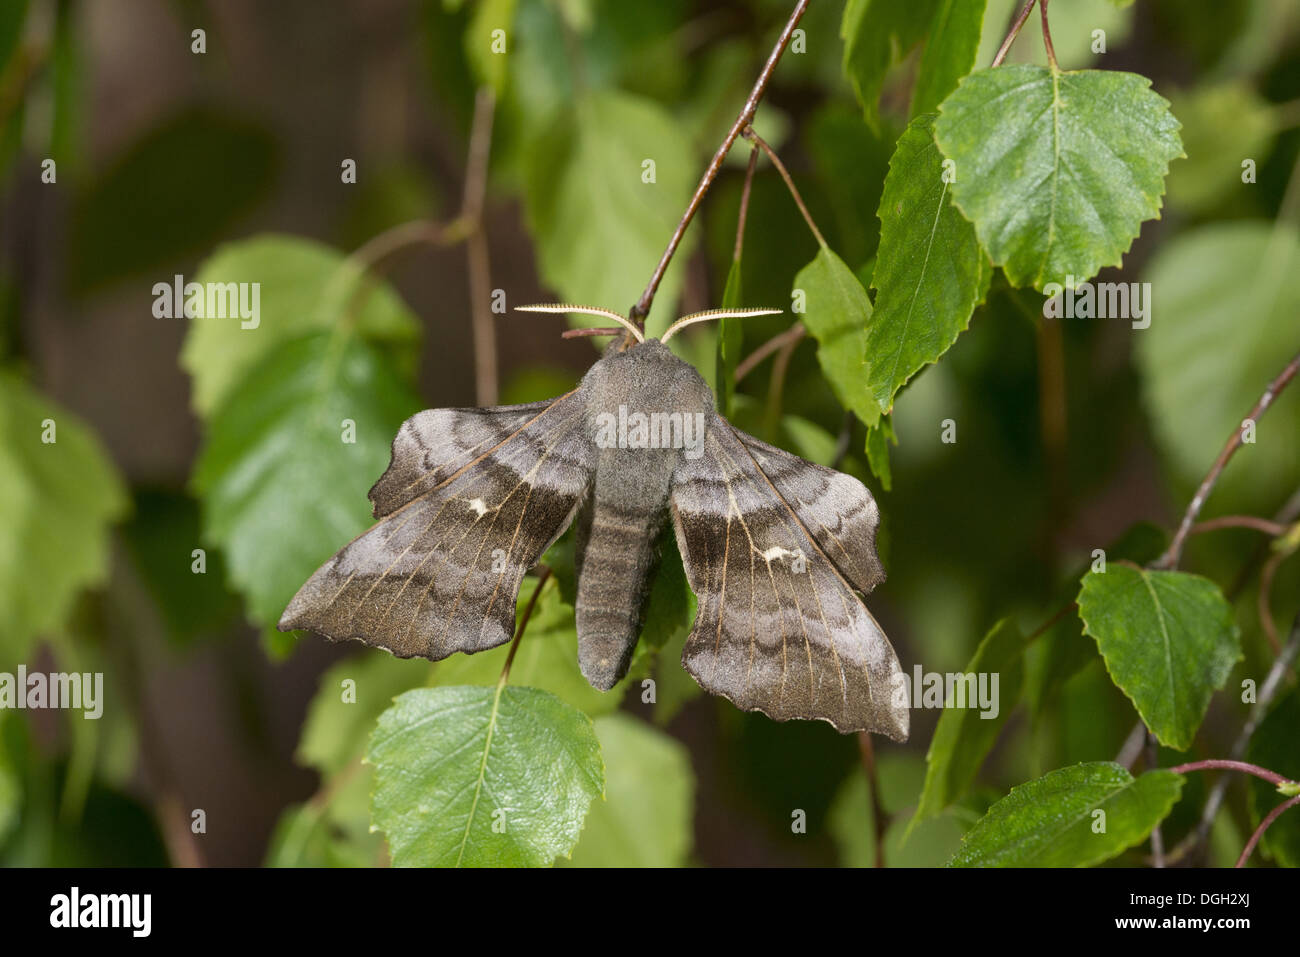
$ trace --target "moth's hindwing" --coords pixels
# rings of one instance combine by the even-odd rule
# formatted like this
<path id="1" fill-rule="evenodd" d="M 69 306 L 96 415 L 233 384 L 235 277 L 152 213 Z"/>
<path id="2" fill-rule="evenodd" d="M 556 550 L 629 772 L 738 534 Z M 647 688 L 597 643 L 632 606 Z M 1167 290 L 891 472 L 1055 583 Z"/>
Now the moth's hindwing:
<path id="1" fill-rule="evenodd" d="M 715 412 L 710 418 L 703 456 L 682 460 L 673 476 L 672 509 L 676 533 L 690 584 L 698 599 L 698 613 L 683 653 L 683 665 L 706 690 L 725 696 L 742 709 L 759 711 L 775 719 L 822 719 L 843 732 L 867 730 L 905 741 L 909 728 L 908 704 L 897 694 L 903 678 L 893 647 L 854 589 L 868 591 L 884 577 L 873 546 L 878 509 L 866 488 L 849 476 L 815 465 L 743 434 Z"/>
<path id="2" fill-rule="evenodd" d="M 583 397 L 577 390 L 550 401 L 528 405 L 482 409 L 426 410 L 405 421 L 394 441 L 390 466 L 370 493 L 376 516 L 383 519 L 324 564 L 301 588 L 280 619 L 280 629 L 308 628 L 334 639 L 358 639 L 403 657 L 422 656 L 436 661 L 457 651 L 472 652 L 497 646 L 512 637 L 517 593 L 523 575 L 569 524 L 590 487 L 595 455 L 585 431 Z"/>

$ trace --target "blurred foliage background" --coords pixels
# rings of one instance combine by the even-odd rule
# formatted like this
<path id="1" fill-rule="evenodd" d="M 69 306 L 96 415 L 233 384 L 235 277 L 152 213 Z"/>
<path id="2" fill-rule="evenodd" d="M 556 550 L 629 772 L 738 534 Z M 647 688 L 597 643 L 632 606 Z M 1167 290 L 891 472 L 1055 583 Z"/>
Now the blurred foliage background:
<path id="1" fill-rule="evenodd" d="M 268 631 L 303 575 L 367 524 L 366 488 L 383 469 L 395 425 L 418 408 L 475 405 L 466 250 L 456 243 L 410 243 L 382 261 L 383 282 L 359 288 L 354 251 L 396 225 L 458 216 L 477 87 L 496 91 L 484 218 L 493 282 L 512 305 L 561 297 L 626 310 L 643 288 L 703 168 L 738 110 L 791 7 L 787 0 L 343 0 L 327 3 L 238 0 L 5 0 L 0 6 L 0 558 L 0 667 L 105 672 L 105 717 L 87 722 L 76 712 L 0 713 L 0 860 L 8 864 L 371 864 L 387 859 L 366 818 L 366 775 L 355 759 L 391 694 L 424 683 L 493 681 L 492 664 L 396 662 L 376 652 Z M 868 474 L 859 426 L 842 467 L 868 482 L 882 504 L 887 581 L 870 600 L 907 670 L 960 671 L 989 627 L 1007 614 L 1031 631 L 1071 597 L 1092 549 L 1125 540 L 1140 559 L 1152 555 L 1227 436 L 1300 340 L 1300 284 L 1290 263 L 1259 276 L 1261 243 L 1296 230 L 1300 105 L 1300 9 L 1284 0 L 1064 0 L 1051 8 L 1061 66 L 1134 70 L 1172 101 L 1188 156 L 1172 165 L 1164 211 L 1104 279 L 1153 282 L 1152 329 L 1102 319 L 1043 323 L 1041 296 L 1000 279 L 951 352 L 907 387 L 895 409 L 890 489 Z M 618 814 L 590 818 L 574 863 L 870 864 L 874 827 L 856 740 L 821 724 L 778 724 L 697 693 L 670 653 L 658 663 L 659 701 L 647 706 L 635 692 L 594 704 Z M 1010 786 L 1071 762 L 1112 758 L 1137 719 L 1070 615 L 1034 645 L 1027 689 L 970 797 L 902 836 L 920 794 L 936 712 L 915 710 L 910 743 L 877 745 L 889 864 L 942 864 L 970 822 Z M 888 72 L 878 127 L 868 124 L 841 69 L 840 0 L 814 0 L 803 24 L 807 48 L 782 59 L 755 125 L 783 157 L 831 247 L 866 276 L 880 233 L 876 211 L 892 148 L 905 124 L 915 53 Z M 846 420 L 807 343 L 795 350 L 778 400 L 763 365 L 740 386 L 737 424 L 814 459 L 831 460 Z M 649 328 L 723 300 L 748 147 L 734 149 L 660 291 Z M 745 231 L 743 303 L 787 306 L 794 276 L 817 250 L 777 173 L 760 161 Z M 1277 515 L 1300 505 L 1300 387 L 1268 413 L 1275 440 L 1236 457 L 1205 514 Z M 503 401 L 533 401 L 572 386 L 596 354 L 547 319 L 495 316 Z M 1241 529 L 1193 539 L 1184 567 L 1216 578 L 1238 609 L 1246 656 L 1232 679 L 1263 676 L 1270 658 L 1256 609 L 1259 537 Z M 189 278 L 262 278 L 262 327 L 256 331 L 153 316 L 154 283 Z M 264 476 L 252 498 L 241 491 L 240 456 L 318 427 L 315 403 L 334 403 L 360 427 L 345 461 L 317 450 Z M 1212 842 L 1212 862 L 1230 863 L 1251 829 L 1247 790 L 1234 786 Z M 1225 754 L 1246 709 L 1231 694 L 1216 698 L 1193 754 Z M 1278 568 L 1272 610 L 1283 629 L 1300 610 L 1300 562 Z M 1017 4 L 989 0 L 977 67 L 987 66 Z M 1205 784 L 1191 780 L 1166 827 L 1177 837 L 1199 814 Z M 716 330 L 699 329 L 682 349 L 710 377 Z M 513 21 L 508 58 L 484 55 L 483 33 L 503 17 Z M 559 601 L 527 640 L 572 640 Z M 745 327 L 746 352 L 787 326 L 788 314 Z M 1027 28 L 1011 58 L 1043 62 L 1037 31 Z M 366 692 L 356 707 L 339 708 L 337 688 L 349 676 Z M 44 418 L 58 421 L 57 458 L 38 443 Z M 641 157 L 656 157 L 658 189 L 641 188 Z M 317 367 L 338 371 L 328 395 L 313 392 Z M 1258 161 L 1257 183 L 1240 183 L 1243 157 Z M 956 445 L 939 441 L 945 418 L 960 422 Z M 1106 30 L 1107 53 L 1090 52 L 1094 29 Z M 794 810 L 806 812 L 807 833 L 791 832 Z"/>

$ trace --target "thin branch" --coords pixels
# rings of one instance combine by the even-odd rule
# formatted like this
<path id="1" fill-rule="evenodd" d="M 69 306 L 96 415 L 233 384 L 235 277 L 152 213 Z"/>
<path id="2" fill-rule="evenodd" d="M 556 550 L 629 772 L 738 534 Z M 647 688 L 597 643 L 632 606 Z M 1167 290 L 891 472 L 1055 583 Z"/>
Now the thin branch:
<path id="1" fill-rule="evenodd" d="M 788 171 L 773 149 L 751 127 L 747 127 L 742 135 L 763 150 L 783 178 L 791 195 L 810 229 L 821 247 L 826 248 L 828 244 L 816 225 Z"/>
<path id="2" fill-rule="evenodd" d="M 1054 73 L 1059 69 L 1048 23 L 1048 6 L 1049 0 L 1041 0 L 1040 7 L 1042 31 L 1044 44 L 1049 64 Z"/>
<path id="3" fill-rule="evenodd" d="M 639 324 L 643 323 L 650 310 L 657 289 L 690 223 L 721 168 L 727 154 L 741 132 L 751 123 L 777 64 L 789 43 L 794 31 L 807 9 L 810 0 L 799 0 L 794 9 L 756 81 L 740 113 L 710 162 L 644 291 L 630 312 L 630 317 Z"/>
<path id="4" fill-rule="evenodd" d="M 1035 4 L 1035 0 L 1027 0 L 1017 15 L 1008 33 L 999 48 L 991 64 L 991 68 L 998 67 L 1005 59 L 1013 42 L 1028 18 Z"/>
<path id="5" fill-rule="evenodd" d="M 471 318 L 477 405 L 490 406 L 496 403 L 499 390 L 499 380 L 495 324 L 491 308 L 492 297 L 489 248 L 483 216 L 495 107 L 495 94 L 491 86 L 483 85 L 476 93 L 460 219 L 471 225 L 467 243 L 468 272 L 471 304 Z"/>
<path id="6" fill-rule="evenodd" d="M 1115 763 L 1119 764 L 1130 770 L 1142 753 L 1146 740 L 1147 730 L 1144 724 L 1140 719 L 1131 730 L 1121 747 L 1115 759 Z"/>
<path id="7" fill-rule="evenodd" d="M 1242 429 L 1239 425 L 1234 431 L 1198 488 L 1186 511 L 1178 529 L 1167 550 L 1151 567 L 1162 569 L 1175 569 L 1181 559 L 1184 546 L 1193 524 L 1227 464 L 1242 444 Z M 1245 419 L 1256 422 L 1269 407 L 1277 396 L 1295 376 L 1300 367 L 1300 353 L 1297 353 L 1265 390 Z"/>
<path id="8" fill-rule="evenodd" d="M 1244 867 L 1253 850 L 1271 824 L 1284 812 L 1290 808 L 1300 804 L 1300 795 L 1297 795 L 1275 807 L 1261 822 L 1259 826 L 1252 835 L 1235 865 L 1236 869 Z"/>
<path id="9" fill-rule="evenodd" d="M 1275 538 L 1284 535 L 1290 528 L 1286 525 L 1260 517 L 1247 515 L 1230 515 L 1216 518 L 1197 523 L 1190 528 L 1189 535 L 1195 535 L 1227 528 L 1245 528 L 1254 529 Z"/>
<path id="10" fill-rule="evenodd" d="M 742 256 L 743 242 L 749 204 L 759 151 L 757 146 L 753 144 L 748 162 L 739 206 L 736 237 L 733 254 L 733 262 L 739 262 Z"/>
<path id="11" fill-rule="evenodd" d="M 880 785 L 875 762 L 873 743 L 869 732 L 858 732 L 860 758 L 867 780 L 875 833 L 875 867 L 882 868 L 886 867 L 884 845 L 888 822 L 880 796 Z"/>
<path id="12" fill-rule="evenodd" d="M 1181 774 L 1195 771 L 1210 770 L 1228 770 L 1237 771 L 1253 775 L 1276 786 L 1294 784 L 1291 780 L 1275 772 L 1257 765 L 1239 760 L 1221 759 L 1208 759 L 1188 763 L 1169 768 L 1170 771 Z"/>
<path id="13" fill-rule="evenodd" d="M 498 684 L 503 686 L 508 680 L 510 671 L 517 651 L 540 596 L 552 573 L 551 568 L 541 564 L 536 586 L 520 619 L 519 623 L 500 676 Z"/>
<path id="14" fill-rule="evenodd" d="M 806 328 L 801 324 L 797 322 L 792 326 L 782 333 L 766 341 L 743 359 L 736 367 L 733 381 L 738 382 L 769 356 L 792 343 L 796 343 L 806 335 Z"/>
<path id="15" fill-rule="evenodd" d="M 1163 869 L 1165 865 L 1165 854 L 1162 830 L 1158 821 L 1152 830 L 1150 837 L 1153 865 L 1157 869 Z M 1159 768 L 1159 745 L 1155 735 L 1148 730 L 1145 735 L 1146 753 L 1146 770 L 1153 770 Z M 1046 0 L 1042 1 L 1045 10 Z"/>
<path id="16" fill-rule="evenodd" d="M 1300 615 L 1297 615 L 1286 644 L 1274 662 L 1259 691 L 1246 722 L 1229 752 L 1230 760 L 1238 760 L 1245 755 L 1250 741 L 1282 684 L 1283 679 L 1300 655 Z M 1210 793 L 1196 829 L 1183 840 L 1171 856 L 1176 859 L 1187 855 L 1206 841 L 1232 778 L 1226 775 L 1218 779 Z"/>

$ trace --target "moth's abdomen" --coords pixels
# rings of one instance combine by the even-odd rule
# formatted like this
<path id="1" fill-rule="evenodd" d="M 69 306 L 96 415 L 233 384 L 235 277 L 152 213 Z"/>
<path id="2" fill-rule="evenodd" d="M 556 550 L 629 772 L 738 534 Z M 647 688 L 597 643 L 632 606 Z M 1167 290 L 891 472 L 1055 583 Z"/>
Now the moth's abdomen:
<path id="1" fill-rule="evenodd" d="M 640 503 L 628 507 L 601 501 L 597 497 L 584 516 L 579 530 L 576 617 L 581 672 L 593 686 L 603 691 L 611 689 L 626 673 L 644 621 L 650 583 L 658 563 L 658 544 L 666 519 L 666 511 L 658 502 L 648 507 Z"/>

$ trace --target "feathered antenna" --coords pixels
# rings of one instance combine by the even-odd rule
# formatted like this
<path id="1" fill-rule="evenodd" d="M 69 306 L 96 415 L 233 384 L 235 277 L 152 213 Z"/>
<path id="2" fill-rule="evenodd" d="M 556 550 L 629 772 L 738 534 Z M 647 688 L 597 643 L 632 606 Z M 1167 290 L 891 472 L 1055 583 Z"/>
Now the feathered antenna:
<path id="1" fill-rule="evenodd" d="M 516 311 L 565 314 L 576 313 L 601 316 L 615 321 L 630 332 L 636 339 L 640 343 L 645 341 L 643 333 L 626 317 L 614 311 L 597 307 L 559 303 L 555 304 L 535 304 L 515 307 Z"/>
<path id="2" fill-rule="evenodd" d="M 767 315 L 780 315 L 783 311 L 779 309 L 757 308 L 750 309 L 715 309 L 689 314 L 678 319 L 666 330 L 661 339 L 665 343 L 679 330 L 695 323 L 709 320 L 725 318 L 743 318 Z"/>

